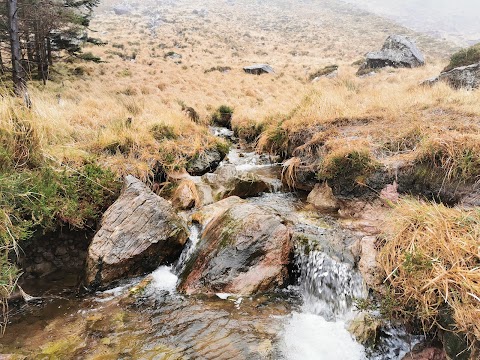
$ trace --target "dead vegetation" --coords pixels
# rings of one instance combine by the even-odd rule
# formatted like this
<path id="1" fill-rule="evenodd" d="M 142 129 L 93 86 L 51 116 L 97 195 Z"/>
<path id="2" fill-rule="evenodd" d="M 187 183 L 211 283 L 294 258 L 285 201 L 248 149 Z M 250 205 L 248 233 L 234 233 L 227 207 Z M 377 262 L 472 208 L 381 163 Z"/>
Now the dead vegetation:
<path id="1" fill-rule="evenodd" d="M 427 333 L 435 325 L 444 328 L 448 325 L 455 325 L 455 330 L 469 335 L 472 340 L 480 340 L 480 255 L 479 250 L 480 228 L 480 209 L 464 210 L 457 208 L 448 208 L 443 205 L 409 200 L 404 200 L 397 206 L 386 227 L 387 231 L 386 242 L 380 254 L 380 262 L 386 274 L 387 283 L 392 287 L 398 304 L 402 304 L 397 315 L 411 319 L 420 318 Z M 445 324 L 444 318 L 454 318 L 454 324 Z"/>

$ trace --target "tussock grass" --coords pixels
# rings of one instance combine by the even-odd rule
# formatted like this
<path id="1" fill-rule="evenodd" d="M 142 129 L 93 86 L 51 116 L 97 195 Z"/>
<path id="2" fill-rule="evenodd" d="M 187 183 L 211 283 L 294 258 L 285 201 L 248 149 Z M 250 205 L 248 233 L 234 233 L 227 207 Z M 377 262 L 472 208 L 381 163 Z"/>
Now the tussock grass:
<path id="1" fill-rule="evenodd" d="M 446 326 L 441 319 L 445 314 L 453 316 L 456 330 L 467 334 L 472 338 L 480 339 L 480 209 L 465 210 L 411 200 L 404 200 L 396 207 L 392 217 L 388 221 L 386 228 L 388 232 L 386 243 L 379 256 L 380 263 L 385 271 L 388 283 L 394 290 L 397 302 L 402 305 L 398 315 L 411 319 L 420 318 L 427 332 L 433 325 Z"/>
<path id="2" fill-rule="evenodd" d="M 450 133 L 440 137 L 432 138 L 425 143 L 420 150 L 416 158 L 416 162 L 426 164 L 444 175 L 446 180 L 456 179 L 473 183 L 480 180 L 480 134 L 468 134 Z"/>

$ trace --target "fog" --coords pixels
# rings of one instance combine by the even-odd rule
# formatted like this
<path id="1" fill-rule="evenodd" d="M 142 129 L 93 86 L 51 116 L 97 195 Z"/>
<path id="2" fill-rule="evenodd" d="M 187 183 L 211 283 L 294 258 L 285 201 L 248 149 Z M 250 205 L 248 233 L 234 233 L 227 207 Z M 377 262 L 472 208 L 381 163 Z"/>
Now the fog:
<path id="1" fill-rule="evenodd" d="M 446 38 L 454 41 L 472 43 L 480 41 L 480 0 L 373 0 L 343 0 L 361 8 L 392 19 L 403 25 L 418 31 L 429 33 L 437 37 Z"/>

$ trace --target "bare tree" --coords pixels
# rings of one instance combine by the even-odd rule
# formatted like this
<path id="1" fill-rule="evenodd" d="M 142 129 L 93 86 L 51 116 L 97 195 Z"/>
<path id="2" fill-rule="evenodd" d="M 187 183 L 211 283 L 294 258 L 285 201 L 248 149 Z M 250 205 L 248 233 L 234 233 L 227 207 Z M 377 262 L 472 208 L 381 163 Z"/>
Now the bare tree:
<path id="1" fill-rule="evenodd" d="M 25 73 L 21 65 L 21 52 L 18 19 L 18 7 L 17 0 L 7 0 L 7 6 L 8 20 L 12 67 L 12 78 L 14 87 L 14 91 L 17 96 L 26 96 L 27 92 Z"/>

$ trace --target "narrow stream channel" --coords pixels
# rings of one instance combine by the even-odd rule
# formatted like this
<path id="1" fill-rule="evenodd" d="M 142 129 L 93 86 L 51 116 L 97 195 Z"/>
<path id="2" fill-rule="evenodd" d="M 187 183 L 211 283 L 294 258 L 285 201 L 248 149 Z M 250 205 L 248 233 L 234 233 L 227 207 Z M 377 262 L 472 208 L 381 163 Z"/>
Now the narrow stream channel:
<path id="1" fill-rule="evenodd" d="M 298 280 L 296 284 L 270 294 L 247 297 L 239 297 L 234 294 L 218 294 L 214 296 L 184 296 L 176 292 L 178 276 L 200 240 L 201 228 L 195 224 L 190 227 L 190 238 L 177 263 L 170 266 L 162 266 L 146 277 L 150 282 L 134 301 L 123 302 L 145 278 L 131 279 L 112 289 L 84 298 L 76 298 L 68 295 L 46 298 L 39 303 L 27 304 L 11 317 L 11 323 L 5 336 L 0 341 L 0 352 L 30 355 L 46 351 L 46 343 L 74 337 L 78 349 L 62 358 L 83 359 L 229 359 L 338 360 L 383 359 L 400 360 L 416 340 L 396 328 L 384 337 L 382 349 L 373 353 L 356 342 L 347 329 L 347 322 L 354 317 L 354 299 L 367 296 L 363 280 L 352 264 L 322 250 L 326 238 L 336 229 L 342 231 L 332 218 L 306 210 L 303 197 L 290 192 L 282 192 L 278 164 L 269 164 L 265 157 L 234 148 L 222 165 L 233 164 L 240 171 L 251 172 L 275 179 L 273 192 L 246 200 L 262 206 L 273 208 L 298 227 L 313 235 L 308 242 L 296 245 L 295 258 Z"/>

